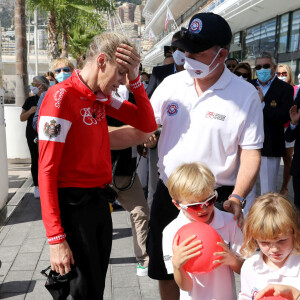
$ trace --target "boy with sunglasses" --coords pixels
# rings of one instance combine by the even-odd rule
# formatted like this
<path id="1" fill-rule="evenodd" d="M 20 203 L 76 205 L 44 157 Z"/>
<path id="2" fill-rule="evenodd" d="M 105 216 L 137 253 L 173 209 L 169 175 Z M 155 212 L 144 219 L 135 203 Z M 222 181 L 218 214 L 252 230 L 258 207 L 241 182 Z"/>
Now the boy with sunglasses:
<path id="1" fill-rule="evenodd" d="M 235 282 L 233 272 L 239 273 L 243 262 L 239 255 L 239 251 L 243 241 L 243 235 L 232 214 L 221 211 L 214 207 L 218 194 L 214 189 L 215 183 L 215 178 L 211 171 L 202 163 L 196 162 L 179 166 L 171 175 L 168 180 L 168 189 L 171 196 L 173 204 L 180 210 L 178 217 L 169 224 L 163 231 L 163 250 L 165 265 L 169 275 L 174 273 L 174 278 L 180 289 L 180 299 L 236 299 Z M 220 260 L 215 260 L 215 263 L 221 263 L 213 271 L 205 274 L 193 274 L 186 272 L 183 268 L 184 264 L 191 258 L 201 254 L 202 248 L 201 241 L 194 241 L 196 236 L 191 236 L 178 245 L 178 237 L 176 233 L 180 228 L 190 222 L 203 222 L 213 227 L 220 235 L 225 242 L 220 244 L 224 250 L 214 254 L 224 257 Z"/>

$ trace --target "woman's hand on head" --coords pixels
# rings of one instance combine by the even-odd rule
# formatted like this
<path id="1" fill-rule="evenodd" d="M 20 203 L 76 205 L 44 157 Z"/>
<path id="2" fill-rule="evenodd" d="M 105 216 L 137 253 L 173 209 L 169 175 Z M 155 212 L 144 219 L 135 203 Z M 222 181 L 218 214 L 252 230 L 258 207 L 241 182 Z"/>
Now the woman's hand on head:
<path id="1" fill-rule="evenodd" d="M 140 55 L 136 52 L 134 48 L 128 45 L 124 44 L 119 44 L 121 45 L 117 48 L 116 57 L 116 62 L 120 64 L 128 70 L 128 77 L 130 81 L 132 81 L 136 79 L 139 75 L 140 57 Z"/>

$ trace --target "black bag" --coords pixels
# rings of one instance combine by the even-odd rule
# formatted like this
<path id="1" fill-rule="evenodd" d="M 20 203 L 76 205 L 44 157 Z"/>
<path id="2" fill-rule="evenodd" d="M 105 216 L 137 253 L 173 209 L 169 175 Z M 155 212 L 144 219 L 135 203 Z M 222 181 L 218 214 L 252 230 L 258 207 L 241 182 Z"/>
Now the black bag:
<path id="1" fill-rule="evenodd" d="M 74 266 L 71 266 L 71 271 L 65 275 L 61 275 L 55 271 L 51 270 L 51 266 L 50 266 L 45 269 L 41 271 L 41 274 L 48 278 L 47 279 L 45 285 L 46 288 L 52 296 L 54 300 L 64 300 L 69 296 L 70 292 L 70 286 L 69 281 L 77 276 L 76 271 Z M 49 274 L 47 274 L 48 269 L 49 270 L 50 270 Z M 70 298 L 73 299 L 73 297 Z"/>

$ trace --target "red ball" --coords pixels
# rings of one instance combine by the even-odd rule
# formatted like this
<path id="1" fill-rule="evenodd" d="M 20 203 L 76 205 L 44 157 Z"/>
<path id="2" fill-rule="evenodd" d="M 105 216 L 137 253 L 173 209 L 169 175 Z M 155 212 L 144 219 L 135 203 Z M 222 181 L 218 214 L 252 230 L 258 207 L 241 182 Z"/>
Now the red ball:
<path id="1" fill-rule="evenodd" d="M 187 261 L 183 267 L 187 272 L 192 273 L 207 273 L 212 271 L 218 264 L 213 264 L 213 261 L 223 258 L 222 257 L 212 255 L 216 252 L 223 252 L 224 250 L 217 242 L 223 242 L 223 240 L 214 228 L 210 226 L 205 223 L 195 221 L 185 225 L 178 230 L 175 236 L 179 235 L 178 245 L 191 236 L 196 234 L 196 238 L 191 241 L 201 240 L 202 242 L 201 254 L 194 257 Z"/>

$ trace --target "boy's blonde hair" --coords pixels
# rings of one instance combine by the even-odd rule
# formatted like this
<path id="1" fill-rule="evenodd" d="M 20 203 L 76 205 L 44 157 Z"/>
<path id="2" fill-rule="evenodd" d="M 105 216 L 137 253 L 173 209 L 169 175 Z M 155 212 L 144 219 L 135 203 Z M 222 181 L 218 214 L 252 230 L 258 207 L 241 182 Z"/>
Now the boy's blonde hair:
<path id="1" fill-rule="evenodd" d="M 214 190 L 215 182 L 215 178 L 213 174 L 209 168 L 203 164 L 199 162 L 192 163 L 183 164 L 175 169 L 170 176 L 167 184 L 169 192 L 171 196 L 174 200 L 179 201 L 183 198 L 187 199 L 203 197 L 207 197 L 213 194 Z"/>
<path id="2" fill-rule="evenodd" d="M 87 59 L 88 61 L 93 60 L 95 56 L 102 52 L 103 53 L 105 53 L 107 57 L 109 62 L 113 62 L 116 58 L 115 54 L 120 44 L 126 44 L 132 47 L 133 47 L 128 38 L 120 34 L 112 32 L 108 32 L 97 36 L 96 35 L 90 45 L 86 55 L 87 55 Z"/>
<path id="3" fill-rule="evenodd" d="M 66 67 L 69 67 L 71 69 L 71 73 L 74 69 L 74 66 L 72 62 L 67 58 L 65 57 L 61 57 L 63 58 L 59 58 L 54 61 L 52 67 L 52 71 L 55 72 L 55 68 L 56 69 L 60 66 L 62 65 Z"/>
<path id="4" fill-rule="evenodd" d="M 256 199 L 248 212 L 243 230 L 244 238 L 244 242 L 241 248 L 241 253 L 247 257 L 250 257 L 258 248 L 257 240 L 275 240 L 279 239 L 284 235 L 292 232 L 294 239 L 294 253 L 296 254 L 300 253 L 300 219 L 299 212 L 294 205 L 281 195 L 276 193 L 268 193 L 261 196 Z"/>

